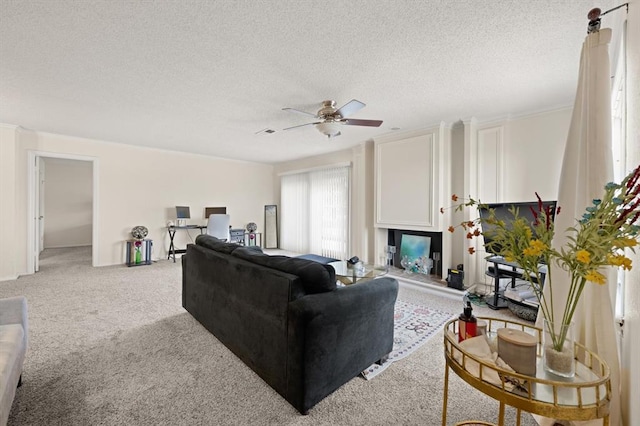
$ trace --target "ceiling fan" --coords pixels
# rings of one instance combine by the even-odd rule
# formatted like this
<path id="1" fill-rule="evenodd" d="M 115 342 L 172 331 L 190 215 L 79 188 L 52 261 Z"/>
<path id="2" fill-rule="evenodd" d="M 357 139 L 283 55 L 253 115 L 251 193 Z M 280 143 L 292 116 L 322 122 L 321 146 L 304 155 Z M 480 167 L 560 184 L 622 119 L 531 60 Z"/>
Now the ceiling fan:
<path id="1" fill-rule="evenodd" d="M 323 134 L 330 138 L 341 135 L 340 128 L 344 125 L 350 125 L 374 127 L 379 127 L 383 121 L 379 120 L 355 119 L 347 118 L 349 116 L 363 108 L 366 104 L 354 99 L 337 109 L 335 101 L 331 100 L 326 100 L 322 102 L 322 106 L 316 114 L 311 113 L 293 108 L 283 108 L 283 110 L 310 116 L 318 120 L 316 121 L 286 128 L 282 130 L 287 130 L 312 125 Z"/>

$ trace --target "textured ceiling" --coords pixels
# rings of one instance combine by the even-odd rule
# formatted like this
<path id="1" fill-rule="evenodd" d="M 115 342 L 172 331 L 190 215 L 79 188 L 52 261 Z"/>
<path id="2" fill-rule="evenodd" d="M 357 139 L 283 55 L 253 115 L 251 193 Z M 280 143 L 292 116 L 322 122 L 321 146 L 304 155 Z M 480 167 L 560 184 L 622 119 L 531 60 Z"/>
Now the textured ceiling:
<path id="1" fill-rule="evenodd" d="M 440 121 L 453 122 L 474 116 L 481 120 L 513 116 L 571 105 L 575 94 L 580 48 L 586 34 L 588 10 L 596 6 L 604 10 L 617 5 L 610 1 L 511 1 L 283 0 L 274 1 L 188 0 L 127 1 L 123 0 L 0 0 L 0 122 L 19 125 L 30 129 L 129 144 L 263 162 L 277 162 L 343 149 L 391 132 L 421 129 Z M 351 117 L 385 120 L 380 128 L 344 126 L 341 137 L 328 139 L 311 126 L 282 132 L 284 128 L 309 122 L 314 118 L 281 110 L 287 106 L 315 113 L 324 99 L 334 99 L 339 106 L 354 98 L 368 105 Z M 276 130 L 273 134 L 256 133 L 265 128 Z"/>

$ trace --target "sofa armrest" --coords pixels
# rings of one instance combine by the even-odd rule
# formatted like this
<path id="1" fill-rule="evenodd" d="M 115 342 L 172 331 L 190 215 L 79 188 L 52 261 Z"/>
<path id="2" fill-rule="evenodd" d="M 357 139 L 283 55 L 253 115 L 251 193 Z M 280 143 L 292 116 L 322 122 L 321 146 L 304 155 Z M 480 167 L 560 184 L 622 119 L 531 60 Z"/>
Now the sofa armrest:
<path id="1" fill-rule="evenodd" d="M 25 296 L 17 296 L 8 298 L 0 299 L 0 325 L 13 324 L 21 324 L 24 332 L 24 340 L 26 345 L 28 337 L 27 302 Z"/>
<path id="2" fill-rule="evenodd" d="M 288 368 L 289 372 L 288 399 L 292 398 L 297 399 L 293 403 L 301 412 L 305 412 L 323 398 L 357 375 L 371 365 L 391 352 L 393 343 L 394 308 L 398 291 L 398 281 L 389 277 L 384 277 L 337 289 L 331 292 L 308 295 L 291 302 L 289 308 L 289 328 L 288 332 L 289 350 Z"/>
<path id="3" fill-rule="evenodd" d="M 24 329 L 27 323 L 27 310 L 26 297 L 21 296 L 0 299 L 0 324 L 22 324 Z"/>

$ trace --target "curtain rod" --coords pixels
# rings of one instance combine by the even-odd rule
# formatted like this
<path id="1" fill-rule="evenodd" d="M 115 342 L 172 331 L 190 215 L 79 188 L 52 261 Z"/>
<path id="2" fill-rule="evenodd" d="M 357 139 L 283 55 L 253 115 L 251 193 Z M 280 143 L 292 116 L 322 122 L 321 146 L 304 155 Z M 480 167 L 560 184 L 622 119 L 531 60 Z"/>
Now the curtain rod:
<path id="1" fill-rule="evenodd" d="M 589 11 L 588 16 L 589 21 L 587 31 L 588 34 L 599 31 L 600 27 L 600 23 L 601 21 L 600 17 L 605 15 L 611 12 L 626 6 L 626 10 L 628 14 L 629 3 L 625 3 L 601 13 L 600 8 L 595 8 Z"/>

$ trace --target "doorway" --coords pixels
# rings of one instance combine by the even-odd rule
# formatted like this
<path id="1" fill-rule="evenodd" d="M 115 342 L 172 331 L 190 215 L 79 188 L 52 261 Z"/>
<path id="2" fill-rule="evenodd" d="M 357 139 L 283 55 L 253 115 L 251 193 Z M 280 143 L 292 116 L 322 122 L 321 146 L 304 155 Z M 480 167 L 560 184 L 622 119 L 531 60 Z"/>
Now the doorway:
<path id="1" fill-rule="evenodd" d="M 49 248 L 48 252 L 61 254 L 60 260 L 77 258 L 77 256 L 65 257 L 69 250 L 79 250 L 91 259 L 91 265 L 96 267 L 98 258 L 97 247 L 97 213 L 98 163 L 96 158 L 31 150 L 28 154 L 29 167 L 28 246 L 28 258 L 27 267 L 29 274 L 39 271 L 41 254 L 45 248 Z"/>

